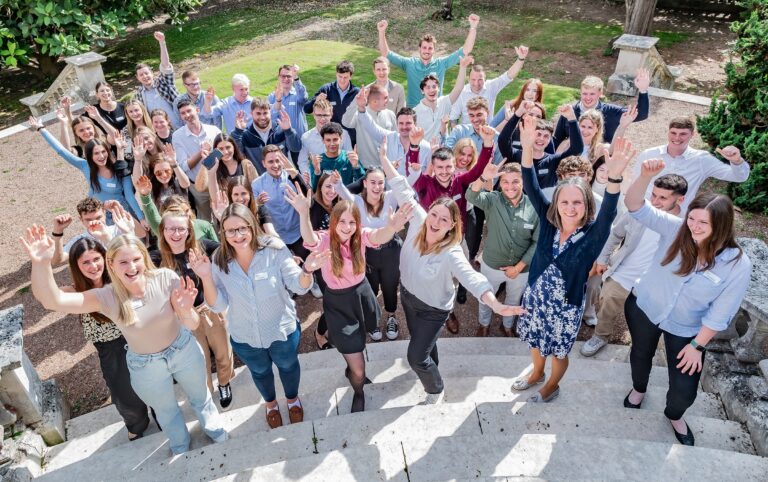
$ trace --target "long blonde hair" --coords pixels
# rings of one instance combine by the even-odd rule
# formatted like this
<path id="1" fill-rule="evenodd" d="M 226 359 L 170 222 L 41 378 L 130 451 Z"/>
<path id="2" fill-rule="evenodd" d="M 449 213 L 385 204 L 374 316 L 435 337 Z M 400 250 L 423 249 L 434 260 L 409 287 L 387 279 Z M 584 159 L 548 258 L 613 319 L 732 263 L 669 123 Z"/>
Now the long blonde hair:
<path id="1" fill-rule="evenodd" d="M 581 114 L 578 120 L 578 125 L 584 120 L 589 120 L 592 122 L 596 129 L 595 133 L 588 147 L 588 160 L 593 164 L 597 159 L 597 154 L 596 156 L 598 146 L 603 142 L 604 128 L 604 119 L 602 113 L 595 109 L 589 109 Z"/>
<path id="2" fill-rule="evenodd" d="M 128 101 L 124 104 L 124 109 L 126 113 L 125 117 L 127 122 L 126 127 L 128 135 L 131 139 L 133 139 L 139 126 L 128 116 L 127 111 L 130 106 L 135 105 L 139 106 L 143 114 L 142 116 L 144 125 L 151 130 L 154 135 L 154 131 L 152 128 L 152 122 L 146 109 L 143 103 L 142 103 L 137 100 L 133 99 Z"/>
<path id="3" fill-rule="evenodd" d="M 463 238 L 462 229 L 461 213 L 457 204 L 454 200 L 448 197 L 440 197 L 431 204 L 426 217 L 435 206 L 440 205 L 445 206 L 449 211 L 453 225 L 453 227 L 448 231 L 442 240 L 429 247 L 426 239 L 428 219 L 425 220 L 415 237 L 413 243 L 421 255 L 437 254 L 448 248 L 460 244 Z"/>
<path id="4" fill-rule="evenodd" d="M 453 151 L 454 158 L 458 160 L 458 159 L 462 154 L 462 150 L 466 147 L 470 147 L 472 150 L 472 159 L 468 165 L 464 169 L 467 171 L 471 170 L 475 165 L 477 163 L 478 157 L 477 147 L 472 139 L 468 137 L 458 140 L 454 146 Z"/>
<path id="5" fill-rule="evenodd" d="M 126 234 L 114 238 L 109 244 L 106 255 L 106 265 L 111 281 L 112 290 L 118 302 L 119 308 L 119 318 L 122 323 L 127 326 L 133 325 L 136 321 L 136 315 L 132 305 L 131 297 L 126 288 L 116 274 L 112 265 L 115 257 L 120 249 L 127 247 L 135 247 L 141 254 L 145 268 L 144 273 L 145 277 L 150 278 L 154 276 L 155 267 L 144 244 L 134 235 Z"/>

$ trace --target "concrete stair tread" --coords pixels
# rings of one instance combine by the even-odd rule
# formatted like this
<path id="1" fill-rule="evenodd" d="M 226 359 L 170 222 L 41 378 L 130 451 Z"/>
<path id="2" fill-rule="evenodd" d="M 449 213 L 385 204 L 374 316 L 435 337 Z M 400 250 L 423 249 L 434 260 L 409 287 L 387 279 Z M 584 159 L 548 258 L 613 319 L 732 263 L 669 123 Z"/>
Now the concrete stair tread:
<path id="1" fill-rule="evenodd" d="M 212 444 L 192 423 L 193 450 L 168 463 L 169 451 L 164 435 L 156 434 L 132 443 L 93 453 L 85 466 L 54 457 L 47 465 L 49 480 L 65 480 L 72 475 L 86 476 L 89 471 L 98 471 L 107 463 L 115 475 L 129 473 L 134 477 L 146 474 L 150 479 L 157 476 L 158 471 L 171 471 L 164 479 L 185 478 L 195 473 L 209 473 L 210 467 L 200 471 L 176 461 L 180 460 L 203 460 L 215 469 L 220 463 L 230 467 L 239 460 L 242 467 L 268 464 L 314 451 L 327 452 L 396 440 L 418 440 L 426 444 L 442 437 L 450 438 L 463 435 L 541 433 L 556 434 L 560 436 L 599 434 L 616 439 L 626 438 L 674 443 L 674 437 L 663 414 L 647 410 L 603 409 L 598 413 L 589 405 L 564 406 L 507 402 L 483 403 L 460 402 L 428 406 L 398 407 L 316 419 L 267 431 L 263 411 L 249 407 L 225 413 L 225 425 L 231 432 L 231 439 L 221 444 Z M 687 418 L 700 446 L 728 450 L 753 451 L 749 437 L 741 426 L 734 422 L 690 416 Z M 618 426 L 624 432 L 615 432 Z"/>

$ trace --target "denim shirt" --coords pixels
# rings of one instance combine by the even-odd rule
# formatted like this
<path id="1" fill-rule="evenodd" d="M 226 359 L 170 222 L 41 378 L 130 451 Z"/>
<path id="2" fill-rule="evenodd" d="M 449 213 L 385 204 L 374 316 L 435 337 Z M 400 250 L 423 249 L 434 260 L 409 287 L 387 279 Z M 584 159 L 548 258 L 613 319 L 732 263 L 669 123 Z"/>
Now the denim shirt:
<path id="1" fill-rule="evenodd" d="M 295 190 L 293 183 L 286 172 L 283 170 L 279 178 L 275 178 L 266 172 L 252 182 L 252 189 L 254 196 L 258 196 L 262 192 L 266 192 L 270 198 L 265 204 L 267 210 L 272 218 L 275 229 L 283 241 L 288 244 L 292 244 L 301 238 L 300 229 L 299 215 L 293 207 L 285 198 L 285 191 L 286 187 Z"/>
<path id="2" fill-rule="evenodd" d="M 751 262 L 747 255 L 734 248 L 723 249 L 715 258 L 714 266 L 704 271 L 696 270 L 685 276 L 675 274 L 680 264 L 680 255 L 663 267 L 660 262 L 666 255 L 668 249 L 685 220 L 655 208 L 646 200 L 644 206 L 630 215 L 642 224 L 660 234 L 659 247 L 649 268 L 634 288 L 638 305 L 653 323 L 663 330 L 682 337 L 696 336 L 703 325 L 715 331 L 725 330 L 737 312 L 750 282 Z"/>
<path id="3" fill-rule="evenodd" d="M 231 337 L 235 342 L 244 343 L 257 348 L 268 348 L 274 341 L 285 341 L 295 330 L 297 317 L 295 305 L 289 291 L 299 294 L 305 294 L 309 288 L 302 288 L 299 283 L 301 271 L 284 243 L 273 237 L 265 236 L 259 240 L 265 246 L 256 251 L 246 274 L 235 260 L 230 260 L 227 274 L 214 263 L 212 267 L 212 276 L 218 292 L 217 300 L 211 307 L 212 311 L 219 313 L 227 311 L 228 328 Z"/>

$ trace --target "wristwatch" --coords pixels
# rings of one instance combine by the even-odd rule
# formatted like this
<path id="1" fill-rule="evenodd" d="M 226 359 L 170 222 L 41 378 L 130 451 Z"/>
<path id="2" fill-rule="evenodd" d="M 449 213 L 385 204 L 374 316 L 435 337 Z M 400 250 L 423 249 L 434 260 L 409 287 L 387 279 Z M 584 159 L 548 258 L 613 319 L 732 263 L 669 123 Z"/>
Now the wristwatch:
<path id="1" fill-rule="evenodd" d="M 694 347 L 697 350 L 703 353 L 706 352 L 706 347 L 701 345 L 697 343 L 695 339 L 693 339 L 690 341 L 690 345 Z"/>

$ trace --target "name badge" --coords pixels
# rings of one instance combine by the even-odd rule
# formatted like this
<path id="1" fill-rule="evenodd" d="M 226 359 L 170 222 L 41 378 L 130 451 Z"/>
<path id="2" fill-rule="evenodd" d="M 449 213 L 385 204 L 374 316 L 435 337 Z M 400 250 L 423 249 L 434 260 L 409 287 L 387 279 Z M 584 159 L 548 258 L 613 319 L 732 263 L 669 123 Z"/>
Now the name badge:
<path id="1" fill-rule="evenodd" d="M 291 106 L 295 106 L 296 104 L 296 103 L 294 100 L 293 102 L 289 102 L 288 105 Z"/>
<path id="2" fill-rule="evenodd" d="M 117 188 L 117 184 L 115 183 L 105 183 L 105 187 L 110 188 Z"/>
<path id="3" fill-rule="evenodd" d="M 334 101 L 330 101 L 330 105 L 335 106 L 336 104 L 336 102 Z"/>
<path id="4" fill-rule="evenodd" d="M 721 278 L 720 278 L 715 274 L 712 272 L 708 270 L 701 273 L 703 276 L 715 284 L 719 284 L 721 282 Z"/>
<path id="5" fill-rule="evenodd" d="M 144 302 L 143 300 L 135 299 L 131 301 L 131 305 L 132 309 L 137 310 L 144 306 Z"/>
<path id="6" fill-rule="evenodd" d="M 534 226 L 535 225 L 526 223 L 526 224 L 523 225 L 524 230 L 525 229 L 534 229 Z"/>
<path id="7" fill-rule="evenodd" d="M 253 279 L 256 281 L 264 280 L 268 279 L 268 273 L 266 272 L 262 272 L 256 274 Z"/>
<path id="8" fill-rule="evenodd" d="M 572 242 L 575 242 L 582 238 L 584 236 L 584 232 L 580 232 L 572 236 Z"/>
<path id="9" fill-rule="evenodd" d="M 538 172 L 539 175 L 548 174 L 549 170 L 550 169 L 540 169 Z"/>
<path id="10" fill-rule="evenodd" d="M 452 199 L 455 201 L 461 200 L 462 196 L 461 194 L 457 194 L 455 195 L 454 195 Z"/>

